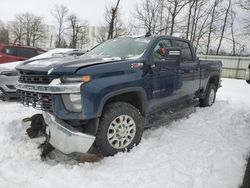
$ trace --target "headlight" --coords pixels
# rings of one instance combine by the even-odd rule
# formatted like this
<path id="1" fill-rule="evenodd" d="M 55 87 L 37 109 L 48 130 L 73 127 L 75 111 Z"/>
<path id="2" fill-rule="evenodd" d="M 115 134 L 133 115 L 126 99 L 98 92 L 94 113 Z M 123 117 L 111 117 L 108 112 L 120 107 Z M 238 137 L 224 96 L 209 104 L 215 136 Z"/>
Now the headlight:
<path id="1" fill-rule="evenodd" d="M 91 81 L 91 76 L 89 75 L 84 75 L 82 76 L 65 76 L 61 77 L 61 82 L 64 83 L 81 82 L 82 82 L 86 83 L 90 81 Z"/>
<path id="2" fill-rule="evenodd" d="M 78 93 L 76 94 L 72 94 L 62 95 L 63 101 L 66 108 L 68 110 L 72 112 L 81 112 L 82 110 L 81 95 L 82 94 Z"/>
<path id="3" fill-rule="evenodd" d="M 18 72 L 16 71 L 4 71 L 0 73 L 0 75 L 9 76 L 18 76 Z"/>

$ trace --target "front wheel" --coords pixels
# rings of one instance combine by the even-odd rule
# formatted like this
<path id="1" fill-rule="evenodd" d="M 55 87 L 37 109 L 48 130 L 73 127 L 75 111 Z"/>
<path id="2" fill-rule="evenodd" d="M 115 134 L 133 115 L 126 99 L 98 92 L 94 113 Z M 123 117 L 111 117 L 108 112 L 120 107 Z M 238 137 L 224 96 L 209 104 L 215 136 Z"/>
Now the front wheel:
<path id="1" fill-rule="evenodd" d="M 217 90 L 215 84 L 209 84 L 207 90 L 206 95 L 204 99 L 200 99 L 200 106 L 203 107 L 212 106 L 215 101 L 216 97 L 216 94 Z"/>
<path id="2" fill-rule="evenodd" d="M 143 120 L 142 116 L 137 108 L 136 108 L 130 104 L 122 102 L 118 102 L 116 103 L 112 103 L 105 107 L 96 136 L 95 146 L 98 151 L 104 156 L 110 156 L 115 154 L 118 152 L 132 149 L 134 145 L 136 145 L 140 142 L 143 131 Z"/>

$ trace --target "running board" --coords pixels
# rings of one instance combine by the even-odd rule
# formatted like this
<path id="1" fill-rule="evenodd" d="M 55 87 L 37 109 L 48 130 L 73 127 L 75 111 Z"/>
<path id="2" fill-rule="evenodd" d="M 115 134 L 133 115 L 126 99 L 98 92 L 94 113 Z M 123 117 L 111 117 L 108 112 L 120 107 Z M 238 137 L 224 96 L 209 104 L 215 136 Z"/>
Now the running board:
<path id="1" fill-rule="evenodd" d="M 172 121 L 186 117 L 187 117 L 194 112 L 195 112 L 195 107 L 199 106 L 199 101 L 195 100 L 190 102 L 182 103 L 178 105 L 171 107 L 165 109 L 157 112 L 158 113 L 149 114 L 147 117 L 147 119 L 145 127 L 146 128 L 157 126 L 162 126 L 162 125 L 171 123 Z"/>

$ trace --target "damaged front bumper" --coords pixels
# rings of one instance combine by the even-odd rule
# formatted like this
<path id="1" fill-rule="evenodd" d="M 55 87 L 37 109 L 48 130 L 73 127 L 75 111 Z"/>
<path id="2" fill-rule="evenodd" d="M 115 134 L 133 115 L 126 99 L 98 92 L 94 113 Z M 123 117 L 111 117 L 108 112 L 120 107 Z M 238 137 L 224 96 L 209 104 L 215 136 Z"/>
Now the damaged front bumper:
<path id="1" fill-rule="evenodd" d="M 59 122 L 54 116 L 46 112 L 43 112 L 43 115 L 45 122 L 48 126 L 47 134 L 49 134 L 49 140 L 50 144 L 54 146 L 57 149 L 66 154 L 68 154 L 76 152 L 83 153 L 87 153 L 93 144 L 95 139 L 95 136 L 94 136 L 80 132 L 71 126 L 63 122 Z"/>

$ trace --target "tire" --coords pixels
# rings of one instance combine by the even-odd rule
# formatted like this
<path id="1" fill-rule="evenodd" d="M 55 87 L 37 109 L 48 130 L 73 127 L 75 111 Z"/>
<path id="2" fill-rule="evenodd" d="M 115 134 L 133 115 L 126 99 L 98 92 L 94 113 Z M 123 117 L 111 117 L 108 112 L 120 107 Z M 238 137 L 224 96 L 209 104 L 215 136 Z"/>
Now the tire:
<path id="1" fill-rule="evenodd" d="M 121 102 L 113 103 L 106 106 L 104 109 L 103 115 L 101 117 L 99 126 L 97 131 L 96 138 L 94 146 L 99 153 L 103 156 L 111 156 L 119 152 L 128 151 L 140 142 L 142 136 L 143 130 L 143 118 L 138 109 L 131 105 L 127 103 Z"/>
<path id="2" fill-rule="evenodd" d="M 210 83 L 208 86 L 205 98 L 203 99 L 198 100 L 200 101 L 200 107 L 207 107 L 212 106 L 215 101 L 216 97 L 217 88 L 216 88 L 215 84 Z"/>

